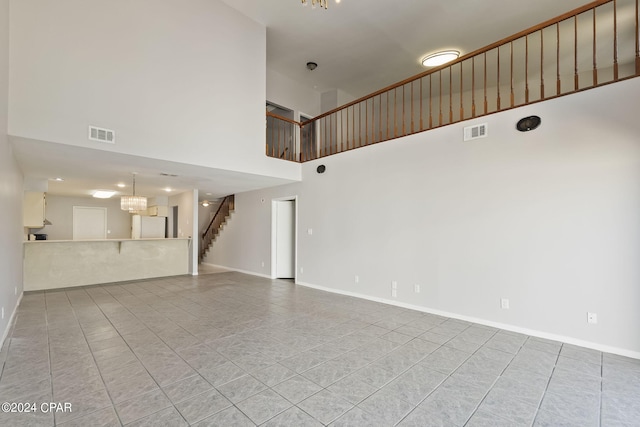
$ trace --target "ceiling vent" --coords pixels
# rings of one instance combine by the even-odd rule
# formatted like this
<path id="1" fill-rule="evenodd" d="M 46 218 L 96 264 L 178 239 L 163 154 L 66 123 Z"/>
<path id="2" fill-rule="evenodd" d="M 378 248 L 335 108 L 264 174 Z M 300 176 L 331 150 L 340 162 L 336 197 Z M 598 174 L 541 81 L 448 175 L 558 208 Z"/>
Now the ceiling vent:
<path id="1" fill-rule="evenodd" d="M 115 131 L 107 129 L 95 127 L 93 126 L 89 126 L 89 140 L 101 142 L 115 144 Z"/>
<path id="2" fill-rule="evenodd" d="M 464 141 L 474 140 L 475 139 L 484 138 L 488 136 L 488 123 L 478 124 L 479 125 L 469 126 L 464 128 Z"/>

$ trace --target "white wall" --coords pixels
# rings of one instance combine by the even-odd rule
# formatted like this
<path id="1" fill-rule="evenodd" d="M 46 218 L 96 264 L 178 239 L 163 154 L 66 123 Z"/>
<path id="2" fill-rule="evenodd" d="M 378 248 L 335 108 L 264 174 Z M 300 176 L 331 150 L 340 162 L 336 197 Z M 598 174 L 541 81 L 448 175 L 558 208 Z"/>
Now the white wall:
<path id="1" fill-rule="evenodd" d="M 49 240 L 73 240 L 73 206 L 96 207 L 102 207 L 107 208 L 107 228 L 109 232 L 107 236 L 108 239 L 127 239 L 131 238 L 131 215 L 127 212 L 120 209 L 120 198 L 104 199 L 99 199 L 91 197 L 71 197 L 46 194 L 46 217 L 52 224 L 44 227 L 37 233 L 46 233 Z"/>
<path id="2" fill-rule="evenodd" d="M 294 110 L 294 119 L 299 121 L 300 113 L 313 117 L 320 114 L 320 93 L 285 76 L 273 70 L 267 69 L 266 76 L 266 98 L 269 102 Z"/>
<path id="3" fill-rule="evenodd" d="M 355 100 L 355 97 L 339 89 L 328 91 L 321 94 L 321 113 L 324 113 L 346 104 Z"/>
<path id="4" fill-rule="evenodd" d="M 11 0 L 11 69 L 9 134 L 17 136 L 210 167 L 298 180 L 301 166 L 290 162 L 282 162 L 265 156 L 264 112 L 266 95 L 266 28 L 217 0 L 156 1 L 86 0 Z M 88 124 L 116 130 L 116 143 L 112 145 L 87 141 Z"/>
<path id="5" fill-rule="evenodd" d="M 271 225 L 270 199 L 298 194 L 298 282 L 446 314 L 640 358 L 640 179 L 639 100 L 640 78 L 592 90 L 348 152 L 304 164 L 302 183 L 236 195 L 236 211 L 210 253 L 207 262 L 270 276 Z M 488 121 L 489 138 L 463 143 L 462 126 Z M 517 119 L 534 114 L 542 116 L 542 126 L 534 132 L 520 133 L 515 130 Z M 587 312 L 598 313 L 598 325 L 587 325 Z M 398 281 L 398 298 L 391 298 L 391 281 Z M 500 309 L 500 298 L 509 298 L 511 309 Z M 314 172 L 317 164 L 325 164 L 328 170 L 321 175 Z M 415 283 L 421 285 L 421 294 L 413 293 Z"/>
<path id="6" fill-rule="evenodd" d="M 199 238 L 198 225 L 198 211 L 197 207 L 198 195 L 198 190 L 194 190 L 174 195 L 169 197 L 168 202 L 169 209 L 174 206 L 178 206 L 178 238 L 192 238 L 192 242 L 190 248 L 189 268 L 189 273 L 193 273 L 197 274 L 198 268 L 198 244 Z"/>
<path id="7" fill-rule="evenodd" d="M 22 284 L 22 254 L 23 238 L 22 215 L 23 181 L 22 174 L 17 165 L 7 138 L 7 130 L 9 35 L 9 0 L 0 0 L 0 306 L 4 313 L 4 317 L 0 316 L 0 346 L 8 333 L 10 319 L 16 308 L 23 291 Z"/>

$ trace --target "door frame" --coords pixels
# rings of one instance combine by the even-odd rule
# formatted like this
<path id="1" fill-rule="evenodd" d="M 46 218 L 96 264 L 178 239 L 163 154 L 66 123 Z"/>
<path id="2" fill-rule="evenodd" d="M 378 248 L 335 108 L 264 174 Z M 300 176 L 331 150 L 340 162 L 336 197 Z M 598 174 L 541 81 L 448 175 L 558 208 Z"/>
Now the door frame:
<path id="1" fill-rule="evenodd" d="M 270 275 L 271 279 L 276 279 L 277 273 L 276 241 L 277 235 L 277 203 L 284 201 L 294 201 L 294 217 L 293 221 L 294 231 L 294 283 L 297 283 L 298 267 L 298 198 L 297 194 L 292 196 L 287 196 L 272 199 L 271 226 L 271 273 Z"/>

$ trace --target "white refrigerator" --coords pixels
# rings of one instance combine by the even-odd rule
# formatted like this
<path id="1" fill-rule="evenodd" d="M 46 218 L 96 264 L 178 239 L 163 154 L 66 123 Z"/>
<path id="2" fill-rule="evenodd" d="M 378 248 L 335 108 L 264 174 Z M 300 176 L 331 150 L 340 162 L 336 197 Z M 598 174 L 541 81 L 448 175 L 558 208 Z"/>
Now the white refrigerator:
<path id="1" fill-rule="evenodd" d="M 132 215 L 132 239 L 151 238 L 166 238 L 166 217 L 155 217 L 136 215 Z"/>

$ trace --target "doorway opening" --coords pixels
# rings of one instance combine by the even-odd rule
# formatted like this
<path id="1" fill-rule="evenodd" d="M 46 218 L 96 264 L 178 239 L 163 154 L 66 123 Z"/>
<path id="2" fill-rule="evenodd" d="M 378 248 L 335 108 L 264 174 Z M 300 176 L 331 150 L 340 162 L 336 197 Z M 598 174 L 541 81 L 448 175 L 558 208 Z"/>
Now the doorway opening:
<path id="1" fill-rule="evenodd" d="M 178 206 L 171 206 L 168 210 L 168 215 L 167 219 L 166 224 L 165 236 L 169 238 L 179 238 L 178 223 Z"/>
<path id="2" fill-rule="evenodd" d="M 272 278 L 277 279 L 295 279 L 296 274 L 297 252 L 297 196 L 272 200 Z"/>
<path id="3" fill-rule="evenodd" d="M 272 157 L 291 160 L 296 151 L 297 139 L 296 127 L 292 123 L 267 115 L 266 120 L 266 149 L 268 154 Z M 272 113 L 289 120 L 294 120 L 294 111 L 267 101 L 266 106 L 267 113 Z"/>

